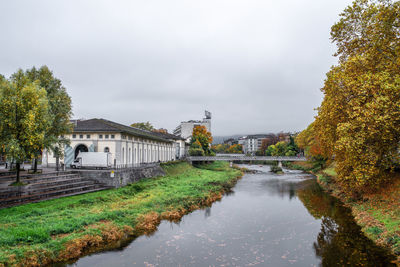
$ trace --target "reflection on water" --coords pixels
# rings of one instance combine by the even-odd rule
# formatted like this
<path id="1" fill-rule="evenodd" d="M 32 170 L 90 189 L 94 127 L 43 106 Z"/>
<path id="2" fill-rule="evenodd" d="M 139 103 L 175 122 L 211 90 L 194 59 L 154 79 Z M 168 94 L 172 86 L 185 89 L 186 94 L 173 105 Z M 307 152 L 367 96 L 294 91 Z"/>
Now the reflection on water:
<path id="1" fill-rule="evenodd" d="M 377 247 L 360 232 L 360 228 L 354 222 L 349 210 L 341 205 L 338 201 L 323 192 L 312 176 L 296 171 L 287 171 L 282 175 L 270 174 L 268 166 L 245 166 L 261 172 L 254 174 L 246 174 L 234 188 L 234 193 L 224 197 L 222 201 L 214 203 L 211 207 L 196 211 L 183 217 L 182 221 L 178 224 L 163 221 L 155 234 L 150 237 L 142 236 L 118 250 L 103 252 L 82 258 L 71 265 L 82 266 L 209 266 L 309 266 L 390 266 L 391 259 L 385 250 Z"/>
<path id="2" fill-rule="evenodd" d="M 321 220 L 321 229 L 314 244 L 315 253 L 322 261 L 322 266 L 341 266 L 345 265 L 354 266 L 387 266 L 388 258 L 384 255 L 387 253 L 383 248 L 378 247 L 361 233 L 361 228 L 355 223 L 350 210 L 342 205 L 338 200 L 328 195 L 313 181 L 311 183 L 307 181 L 310 185 L 298 191 L 298 195 L 311 214 L 316 218 Z"/>

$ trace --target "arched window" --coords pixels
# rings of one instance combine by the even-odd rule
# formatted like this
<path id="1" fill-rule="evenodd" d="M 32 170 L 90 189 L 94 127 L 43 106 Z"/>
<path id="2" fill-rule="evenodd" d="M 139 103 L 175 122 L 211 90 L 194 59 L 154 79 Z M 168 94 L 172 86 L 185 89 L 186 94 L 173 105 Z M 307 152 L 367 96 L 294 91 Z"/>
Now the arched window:
<path id="1" fill-rule="evenodd" d="M 125 151 L 123 147 L 122 149 L 122 164 L 126 163 L 125 162 Z"/>
<path id="2" fill-rule="evenodd" d="M 131 148 L 129 148 L 129 154 L 128 155 L 129 159 L 128 163 L 131 163 Z"/>
<path id="3" fill-rule="evenodd" d="M 89 151 L 87 146 L 82 144 L 78 145 L 75 149 L 75 158 L 77 157 L 80 152 L 87 152 Z"/>
<path id="4" fill-rule="evenodd" d="M 110 151 L 109 147 L 105 147 L 104 150 L 104 152 L 109 153 Z"/>

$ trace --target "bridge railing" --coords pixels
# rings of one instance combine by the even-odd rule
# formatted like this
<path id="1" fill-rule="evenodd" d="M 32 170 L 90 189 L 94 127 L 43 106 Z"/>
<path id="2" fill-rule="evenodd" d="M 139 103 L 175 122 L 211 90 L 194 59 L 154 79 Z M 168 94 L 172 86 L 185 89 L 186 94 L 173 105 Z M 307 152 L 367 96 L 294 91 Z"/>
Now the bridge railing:
<path id="1" fill-rule="evenodd" d="M 294 156 L 190 156 L 186 159 L 191 162 L 196 161 L 304 161 L 308 160 L 304 157 Z"/>

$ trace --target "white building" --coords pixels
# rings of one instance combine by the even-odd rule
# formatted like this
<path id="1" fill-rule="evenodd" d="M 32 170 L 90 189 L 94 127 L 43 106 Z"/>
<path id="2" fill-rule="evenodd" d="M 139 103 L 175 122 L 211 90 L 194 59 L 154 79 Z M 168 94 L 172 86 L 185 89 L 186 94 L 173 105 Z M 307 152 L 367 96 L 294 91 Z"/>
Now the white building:
<path id="1" fill-rule="evenodd" d="M 266 138 L 271 138 L 272 135 L 270 134 L 260 134 L 256 135 L 250 135 L 240 138 L 238 142 L 243 146 L 243 152 L 246 154 L 254 154 L 259 150 L 260 150 L 262 145 L 262 141 Z"/>
<path id="2" fill-rule="evenodd" d="M 179 126 L 177 126 L 173 133 L 178 136 L 182 137 L 184 139 L 188 142 L 189 142 L 193 132 L 193 128 L 196 126 L 205 126 L 207 130 L 207 131 L 211 132 L 211 113 L 207 111 L 205 111 L 205 118 L 202 120 L 192 120 L 184 122 L 181 122 Z"/>
<path id="3" fill-rule="evenodd" d="M 113 164 L 120 165 L 131 165 L 143 163 L 164 162 L 173 160 L 184 157 L 185 148 L 181 149 L 181 138 L 170 134 L 156 133 L 135 128 L 103 119 L 90 119 L 88 120 L 79 120 L 73 121 L 75 125 L 72 133 L 65 137 L 71 141 L 70 145 L 64 148 L 64 164 L 68 167 L 76 157 L 80 151 L 87 152 L 110 152 Z M 42 163 L 48 167 L 56 165 L 56 157 L 49 151 L 44 151 L 42 157 Z"/>

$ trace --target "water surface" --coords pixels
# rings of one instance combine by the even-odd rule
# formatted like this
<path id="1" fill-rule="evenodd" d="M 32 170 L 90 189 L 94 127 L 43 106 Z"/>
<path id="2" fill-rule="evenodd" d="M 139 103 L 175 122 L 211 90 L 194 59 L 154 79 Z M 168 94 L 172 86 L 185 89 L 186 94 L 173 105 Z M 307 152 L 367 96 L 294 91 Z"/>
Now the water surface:
<path id="1" fill-rule="evenodd" d="M 245 166 L 260 171 L 256 174 L 246 174 L 235 186 L 232 193 L 223 197 L 221 201 L 214 203 L 211 207 L 196 211 L 183 217 L 179 224 L 163 221 L 156 232 L 151 237 L 141 236 L 117 250 L 103 252 L 84 257 L 69 266 L 230 266 L 389 266 L 392 259 L 386 251 L 376 246 L 360 232 L 360 227 L 355 224 L 350 212 L 335 199 L 323 192 L 316 182 L 313 176 L 297 171 L 285 170 L 285 174 L 277 175 L 269 172 L 269 166 Z"/>

